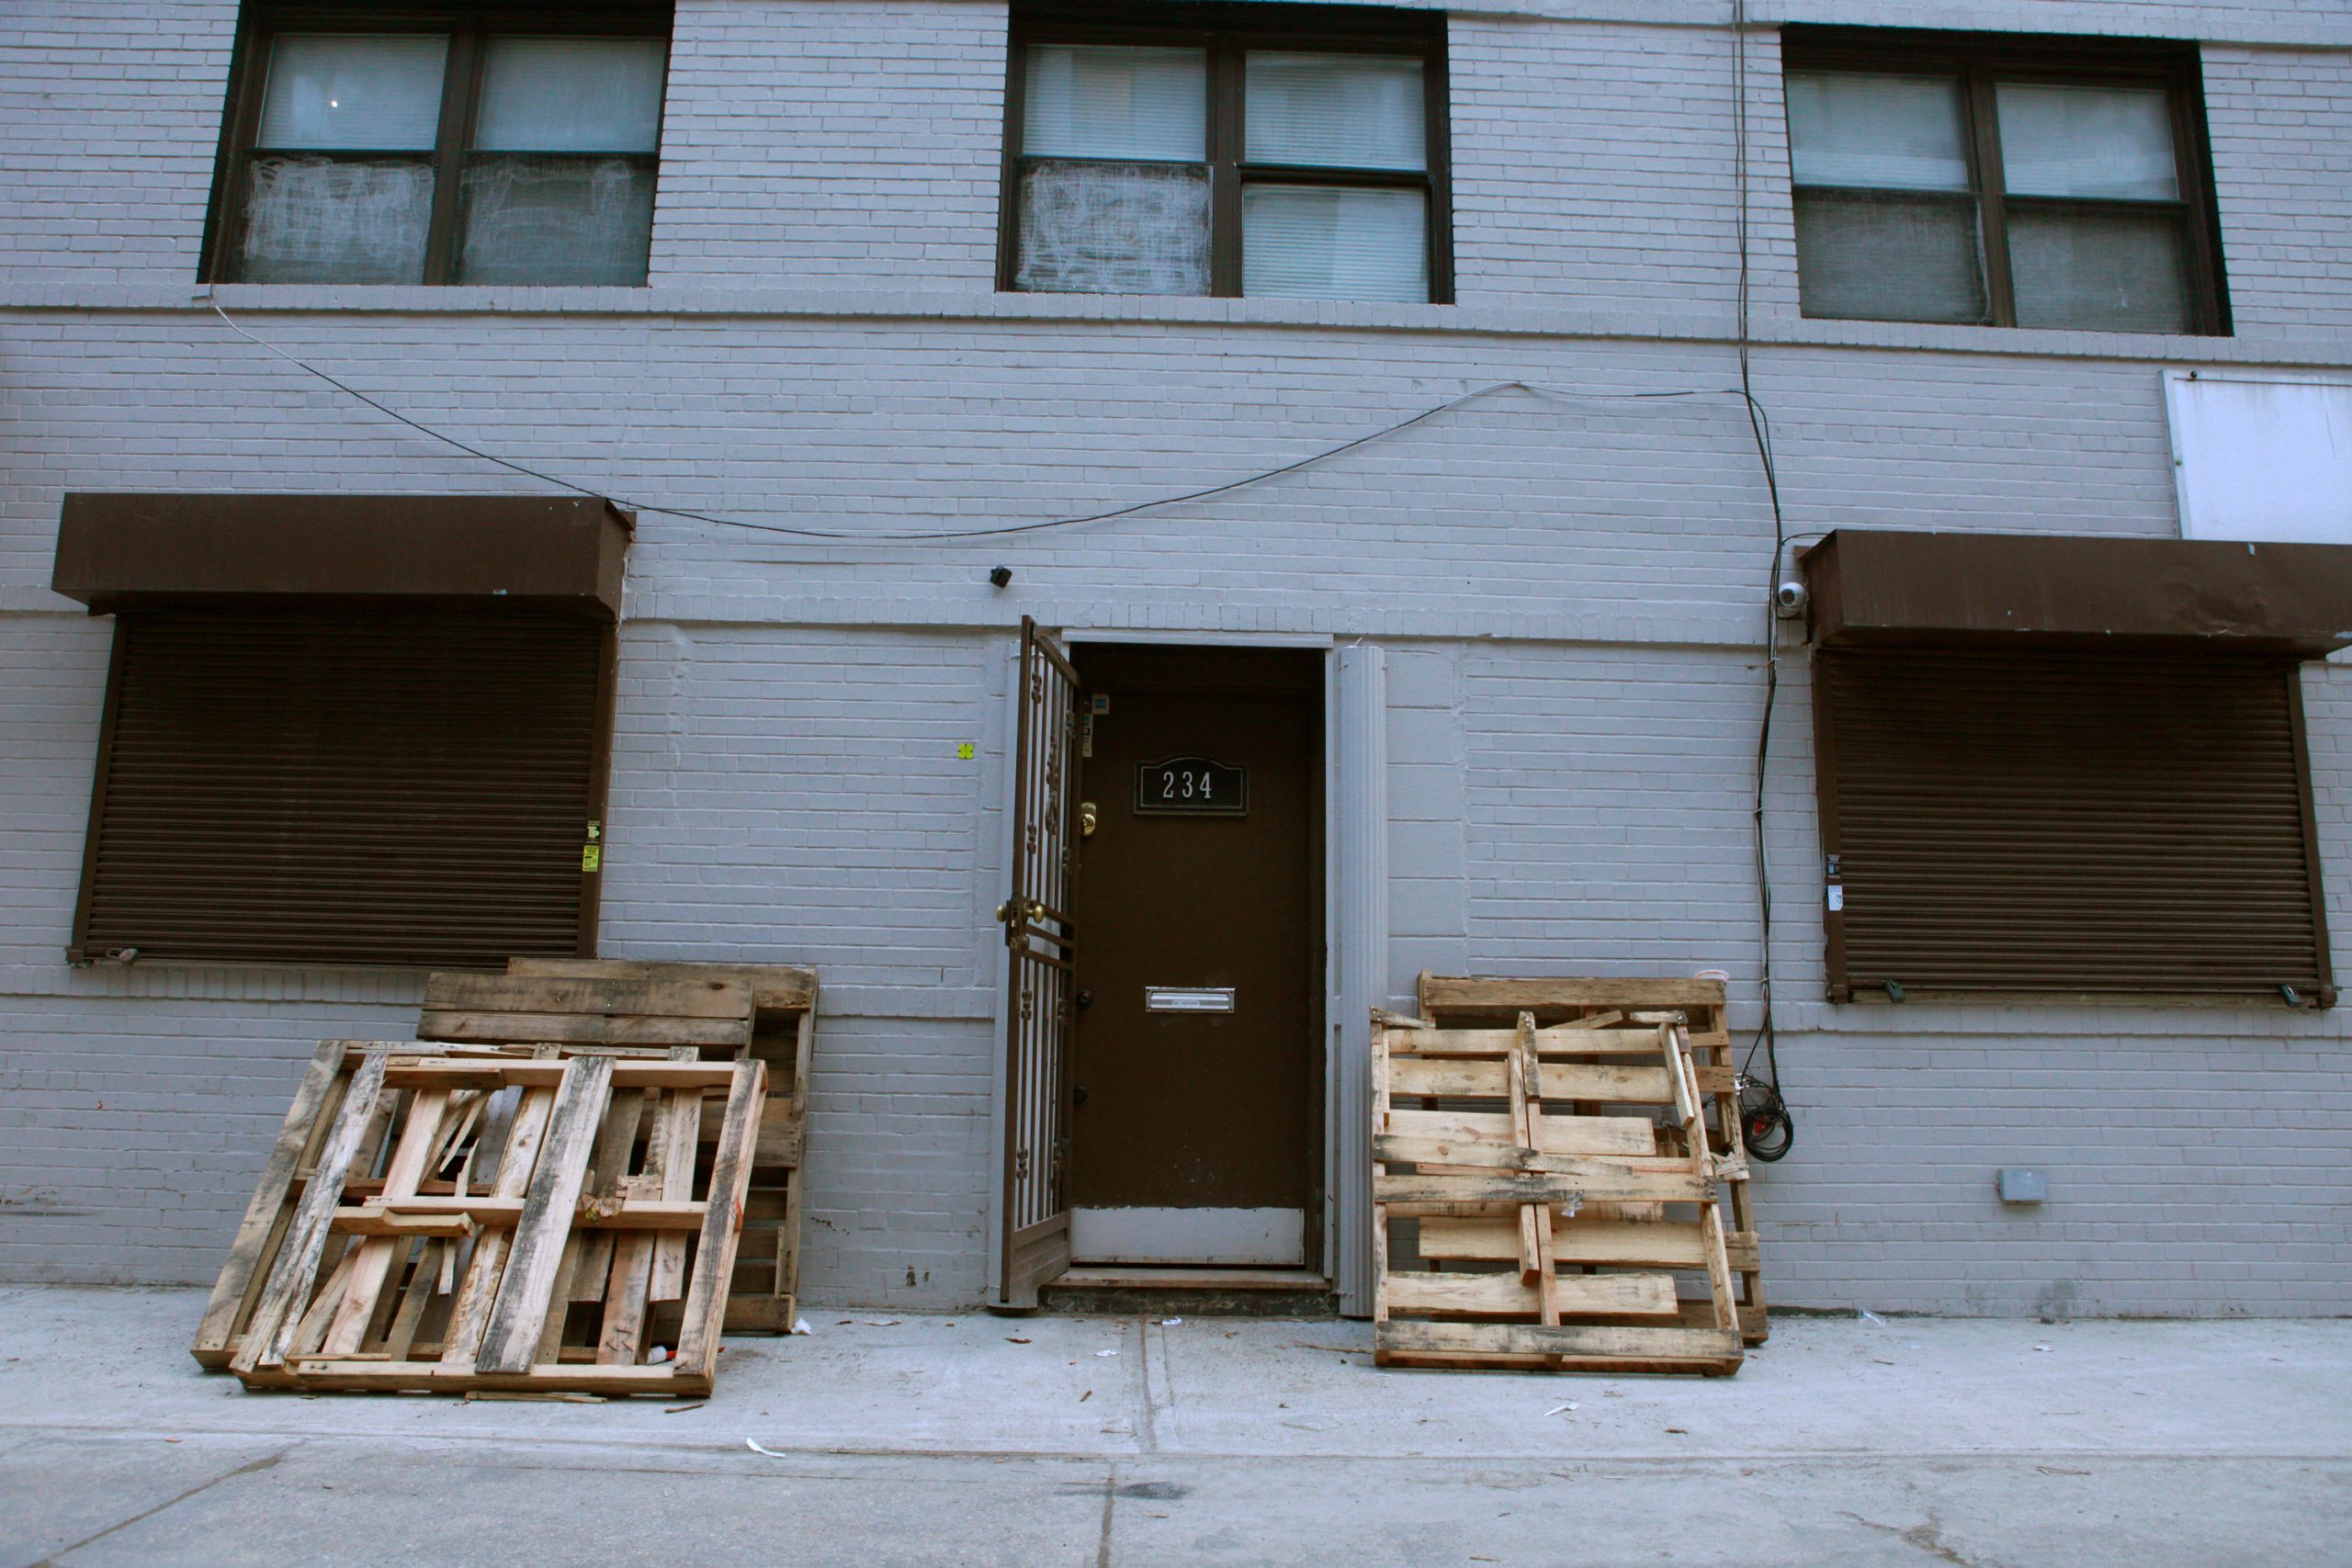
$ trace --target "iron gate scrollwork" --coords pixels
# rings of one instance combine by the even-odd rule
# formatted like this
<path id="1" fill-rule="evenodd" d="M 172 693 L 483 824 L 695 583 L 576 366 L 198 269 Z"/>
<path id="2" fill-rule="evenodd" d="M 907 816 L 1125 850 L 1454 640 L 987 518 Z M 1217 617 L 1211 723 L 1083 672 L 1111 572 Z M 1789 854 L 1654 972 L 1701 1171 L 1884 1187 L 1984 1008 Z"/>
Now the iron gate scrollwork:
<path id="1" fill-rule="evenodd" d="M 1038 1287 L 1065 1270 L 1069 1260 L 1069 1215 L 1065 1187 L 1069 1144 L 1069 1071 L 1074 936 L 1068 911 L 1075 851 L 1080 678 L 1063 651 L 1026 616 L 1023 621 L 1014 755 L 1014 838 L 1010 897 L 997 909 L 1008 948 L 1008 1039 L 1005 1104 L 1001 1302 L 1014 1307 L 1035 1306 Z"/>

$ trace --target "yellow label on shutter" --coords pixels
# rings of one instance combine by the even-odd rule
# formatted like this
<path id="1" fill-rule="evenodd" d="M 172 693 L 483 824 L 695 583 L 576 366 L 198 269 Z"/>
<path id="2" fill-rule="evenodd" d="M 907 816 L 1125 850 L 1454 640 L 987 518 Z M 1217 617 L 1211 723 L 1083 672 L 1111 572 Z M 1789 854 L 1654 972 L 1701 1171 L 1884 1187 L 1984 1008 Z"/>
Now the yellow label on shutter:
<path id="1" fill-rule="evenodd" d="M 601 862 L 601 846 L 596 844 L 584 845 L 582 853 L 582 870 L 583 874 L 594 874 L 600 871 Z"/>
<path id="2" fill-rule="evenodd" d="M 976 747 L 974 743 L 965 742 L 958 745 L 956 750 L 956 755 L 959 760 L 973 760 L 976 755 Z"/>

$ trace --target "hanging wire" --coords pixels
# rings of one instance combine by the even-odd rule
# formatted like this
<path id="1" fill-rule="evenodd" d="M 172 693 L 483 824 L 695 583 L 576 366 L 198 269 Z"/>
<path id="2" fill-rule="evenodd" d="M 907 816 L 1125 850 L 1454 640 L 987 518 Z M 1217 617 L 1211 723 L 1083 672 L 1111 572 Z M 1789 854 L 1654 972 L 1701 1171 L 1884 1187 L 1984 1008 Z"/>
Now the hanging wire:
<path id="1" fill-rule="evenodd" d="M 1736 397 L 1747 401 L 1752 429 L 1762 414 L 1743 388 L 1702 388 L 1608 392 L 1513 378 L 1484 385 L 1373 431 L 1284 464 L 1211 486 L 1084 514 L 974 529 L 911 532 L 823 530 L 722 515 L 628 498 L 492 453 L 407 414 L 244 328 L 214 301 L 210 309 L 239 336 L 401 424 L 467 455 L 533 479 L 632 511 L 753 532 L 852 544 L 928 544 L 994 538 L 1093 525 L 1232 492 L 1325 462 L 1497 393 L 1514 390 L 1557 401 L 1610 403 Z"/>
<path id="2" fill-rule="evenodd" d="M 1778 484 L 1768 416 L 1754 394 L 1750 361 L 1751 336 L 1747 0 L 1732 0 L 1733 96 L 1737 268 L 1736 297 L 1736 346 L 1740 389 L 1766 479 L 1773 524 L 1773 547 L 1764 586 L 1765 683 L 1755 759 L 1752 822 L 1759 913 L 1759 1024 L 1739 1071 L 1738 1090 L 1748 1153 L 1761 1160 L 1775 1161 L 1790 1152 L 1795 1138 L 1793 1119 L 1781 1094 L 1774 1010 L 1772 964 L 1773 904 L 1766 814 L 1769 752 L 1779 683 L 1779 619 L 1773 600 L 1789 539 Z M 1767 1067 L 1763 1078 L 1752 1072 L 1760 1048 Z"/>

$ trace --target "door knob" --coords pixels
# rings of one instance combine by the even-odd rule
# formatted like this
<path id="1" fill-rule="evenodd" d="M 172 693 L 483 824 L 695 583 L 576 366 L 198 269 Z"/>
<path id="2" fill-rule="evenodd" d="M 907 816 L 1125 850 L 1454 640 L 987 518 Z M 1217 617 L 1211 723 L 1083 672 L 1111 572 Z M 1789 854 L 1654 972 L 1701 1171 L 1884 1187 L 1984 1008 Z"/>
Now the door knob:
<path id="1" fill-rule="evenodd" d="M 1094 1002 L 1093 993 L 1088 989 L 1080 988 L 1076 992 L 1074 999 L 1076 1007 L 1081 1010 L 1090 1008 Z"/>
<path id="2" fill-rule="evenodd" d="M 1081 1106 L 1088 1100 L 1089 1092 L 1085 1085 L 1078 1085 L 1073 1088 L 1072 1094 L 1072 1104 Z"/>
<path id="3" fill-rule="evenodd" d="M 1096 803 L 1091 802 L 1080 802 L 1079 809 L 1079 821 L 1081 837 L 1091 837 L 1099 826 L 1099 814 Z"/>

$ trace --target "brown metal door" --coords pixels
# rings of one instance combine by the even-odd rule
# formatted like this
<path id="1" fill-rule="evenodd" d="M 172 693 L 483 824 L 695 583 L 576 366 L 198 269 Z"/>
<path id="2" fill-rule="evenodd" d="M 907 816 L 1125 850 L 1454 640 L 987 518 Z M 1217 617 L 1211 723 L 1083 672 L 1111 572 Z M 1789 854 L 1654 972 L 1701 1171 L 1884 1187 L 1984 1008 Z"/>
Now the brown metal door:
<path id="1" fill-rule="evenodd" d="M 1014 835 L 1011 897 L 999 909 L 1010 948 L 1001 1299 L 1009 1307 L 1035 1306 L 1038 1287 L 1064 1271 L 1069 1260 L 1067 1186 L 1069 1055 L 1074 931 L 1069 915 L 1078 757 L 1076 736 L 1080 682 L 1067 656 L 1031 619 L 1023 620 L 1014 756 Z"/>
<path id="2" fill-rule="evenodd" d="M 1105 648 L 1080 650 L 1091 703 L 1086 795 L 1096 826 L 1081 841 L 1074 908 L 1089 937 L 1077 968 L 1070 1195 L 1075 1258 L 1097 1263 L 1297 1266 L 1316 1261 L 1320 1140 L 1321 668 L 1318 655 L 1292 650 Z"/>

